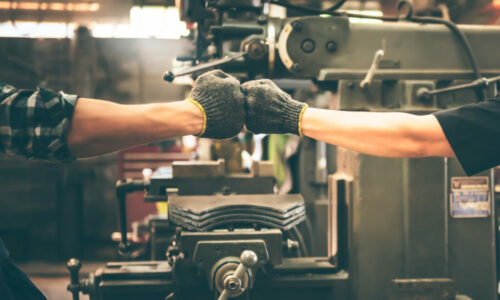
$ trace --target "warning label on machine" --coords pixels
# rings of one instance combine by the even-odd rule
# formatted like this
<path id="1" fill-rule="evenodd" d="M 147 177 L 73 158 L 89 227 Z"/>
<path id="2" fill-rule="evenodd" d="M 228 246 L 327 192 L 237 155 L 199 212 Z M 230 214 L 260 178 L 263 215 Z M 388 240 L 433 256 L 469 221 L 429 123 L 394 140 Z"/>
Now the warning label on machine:
<path id="1" fill-rule="evenodd" d="M 450 202 L 450 213 L 453 218 L 474 218 L 487 217 L 491 214 L 489 179 L 488 177 L 452 177 L 451 181 Z"/>

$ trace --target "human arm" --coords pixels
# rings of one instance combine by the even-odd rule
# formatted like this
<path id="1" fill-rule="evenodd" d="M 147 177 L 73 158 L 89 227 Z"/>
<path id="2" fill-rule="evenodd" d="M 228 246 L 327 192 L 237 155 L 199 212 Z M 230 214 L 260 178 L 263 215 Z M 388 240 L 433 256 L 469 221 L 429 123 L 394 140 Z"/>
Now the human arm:
<path id="1" fill-rule="evenodd" d="M 89 99 L 80 99 L 76 106 L 71 129 L 67 138 L 70 151 L 78 157 L 98 155 L 137 145 L 145 144 L 183 135 L 198 135 L 209 138 L 221 139 L 233 137 L 243 129 L 244 117 L 244 96 L 241 91 L 239 80 L 219 70 L 214 70 L 201 75 L 196 81 L 187 101 L 181 101 L 169 103 L 138 105 L 121 105 L 111 102 Z"/>
<path id="2" fill-rule="evenodd" d="M 455 108 L 439 111 L 431 115 L 420 116 L 403 113 L 354 112 L 313 109 L 294 100 L 268 80 L 244 84 L 243 89 L 247 96 L 247 104 L 250 108 L 247 113 L 247 127 L 251 130 L 255 129 L 259 132 L 278 133 L 290 133 L 304 135 L 342 147 L 371 155 L 389 157 L 426 157 L 430 156 L 449 157 L 456 157 L 467 175 L 472 175 L 496 166 L 500 164 L 500 97 Z M 279 126 L 282 122 L 286 126 Z M 267 108 L 264 114 L 263 108 Z"/>
<path id="3" fill-rule="evenodd" d="M 71 161 L 78 157 L 91 156 L 110 152 L 136 145 L 148 143 L 176 136 L 200 133 L 204 124 L 201 110 L 189 101 L 181 101 L 170 103 L 142 105 L 123 105 L 107 101 L 88 99 L 62 93 L 57 93 L 41 88 L 34 90 L 20 90 L 4 83 L 0 83 L 0 151 L 12 155 L 17 154 L 28 158 L 67 162 Z"/>
<path id="4" fill-rule="evenodd" d="M 426 115 L 420 116 L 404 113 L 352 112 L 307 108 L 303 115 L 301 126 L 304 135 L 322 141 L 362 153 L 376 156 L 389 157 L 427 157 L 431 156 L 454 157 L 454 153 L 438 121 L 434 115 Z"/>
<path id="5" fill-rule="evenodd" d="M 145 144 L 185 135 L 195 135 L 201 133 L 203 126 L 203 118 L 200 109 L 190 102 L 186 101 L 179 101 L 168 103 L 137 105 L 122 105 L 107 101 L 84 98 L 80 98 L 75 108 L 72 124 L 67 136 L 67 142 L 70 152 L 76 157 L 88 157 L 108 153 L 133 146 Z"/>
<path id="6" fill-rule="evenodd" d="M 310 108 L 305 104 L 297 101 L 281 90 L 271 80 L 258 80 L 243 84 L 243 89 L 247 96 L 248 109 L 246 122 L 247 128 L 256 133 L 289 133 L 306 136 L 355 151 L 376 156 L 397 157 L 453 156 L 454 154 L 438 122 L 434 116 L 418 116 L 409 114 L 399 113 L 349 112 Z"/>
<path id="7" fill-rule="evenodd" d="M 34 90 L 19 90 L 0 81 L 0 152 L 20 155 L 29 158 L 68 162 L 77 158 L 107 153 L 132 146 L 144 144 L 181 135 L 196 134 L 203 137 L 220 139 L 234 136 L 243 128 L 244 118 L 244 96 L 241 92 L 239 82 L 234 78 L 220 71 L 212 71 L 204 74 L 197 79 L 188 101 L 181 101 L 169 103 L 140 105 L 122 105 L 107 101 L 88 99 L 62 93 L 57 93 L 41 88 Z"/>
<path id="8" fill-rule="evenodd" d="M 366 154 L 388 157 L 427 157 L 432 156 L 457 158 L 466 174 L 470 176 L 493 167 L 500 165 L 500 97 L 489 100 L 440 111 L 430 115 L 420 116 L 402 113 L 387 113 L 349 112 L 311 109 L 307 109 L 304 113 L 301 125 L 304 135 Z"/>

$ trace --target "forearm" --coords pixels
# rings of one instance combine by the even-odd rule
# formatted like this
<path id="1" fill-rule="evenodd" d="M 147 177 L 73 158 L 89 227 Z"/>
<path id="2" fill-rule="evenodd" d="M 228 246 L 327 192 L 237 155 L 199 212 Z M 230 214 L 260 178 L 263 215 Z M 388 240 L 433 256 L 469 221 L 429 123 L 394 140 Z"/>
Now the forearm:
<path id="1" fill-rule="evenodd" d="M 184 101 L 160 104 L 132 105 L 122 105 L 111 102 L 84 98 L 80 98 L 76 105 L 71 128 L 67 136 L 68 147 L 75 157 L 85 157 L 103 154 L 138 145 L 146 144 L 179 136 L 196 134 L 200 133 L 203 127 L 203 117 L 200 110 L 192 103 Z"/>
<path id="2" fill-rule="evenodd" d="M 419 116 L 401 113 L 349 112 L 308 108 L 304 113 L 301 125 L 303 134 L 309 137 L 355 151 L 370 155 L 386 157 L 426 157 L 430 156 L 453 157 L 454 154 L 437 120 L 433 115 Z"/>

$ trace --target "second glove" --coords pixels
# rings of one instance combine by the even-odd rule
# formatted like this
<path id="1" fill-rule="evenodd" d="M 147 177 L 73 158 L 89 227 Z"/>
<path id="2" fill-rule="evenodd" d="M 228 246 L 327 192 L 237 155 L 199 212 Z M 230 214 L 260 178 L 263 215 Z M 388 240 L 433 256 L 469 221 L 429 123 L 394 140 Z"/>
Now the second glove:
<path id="1" fill-rule="evenodd" d="M 208 138 L 219 139 L 223 139 L 232 137 L 236 135 L 243 129 L 245 114 L 244 106 L 245 96 L 242 92 L 240 86 L 240 82 L 235 78 L 219 70 L 215 70 L 206 73 L 198 77 L 191 92 L 190 96 L 187 100 L 198 106 L 202 112 L 205 121 L 203 129 L 199 136 Z"/>
<path id="2" fill-rule="evenodd" d="M 289 95 L 283 91 L 270 80 L 263 79 L 247 82 L 242 85 L 242 89 L 246 96 L 246 111 L 247 113 L 245 122 L 248 129 L 254 133 L 290 133 L 302 136 L 301 125 L 301 118 L 308 105 L 304 103 L 295 100 Z"/>

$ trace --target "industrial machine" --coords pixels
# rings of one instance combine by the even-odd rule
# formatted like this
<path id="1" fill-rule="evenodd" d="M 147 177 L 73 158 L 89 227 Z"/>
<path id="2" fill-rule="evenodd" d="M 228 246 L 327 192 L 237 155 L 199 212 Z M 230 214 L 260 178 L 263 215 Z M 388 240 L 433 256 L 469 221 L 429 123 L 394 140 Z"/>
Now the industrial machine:
<path id="1" fill-rule="evenodd" d="M 474 299 L 498 299 L 497 236 L 493 172 L 488 171 L 473 177 L 466 177 L 455 159 L 382 159 L 318 144 L 314 147 L 303 147 L 299 161 L 300 182 L 313 183 L 313 188 L 300 188 L 303 198 L 269 195 L 214 195 L 210 191 L 199 197 L 178 195 L 168 198 L 173 208 L 168 215 L 177 228 L 163 260 L 111 263 L 82 282 L 78 282 L 78 262 L 70 261 L 72 284 L 68 287 L 76 298 L 80 289 L 93 299 L 188 299 L 458 299 L 462 293 Z M 500 48 L 500 28 L 488 26 L 457 26 L 446 20 L 413 16 L 411 1 L 400 1 L 396 17 L 375 17 L 339 11 L 337 7 L 327 10 L 293 5 L 282 1 L 184 0 L 180 7 L 183 20 L 197 23 L 194 38 L 197 46 L 193 57 L 186 59 L 194 62 L 193 67 L 164 73 L 165 81 L 217 67 L 247 80 L 260 77 L 311 79 L 321 89 L 335 90 L 339 96 L 335 110 L 398 111 L 421 114 L 457 106 L 495 96 L 500 73 L 500 64 L 495 51 Z M 304 206 L 308 216 L 324 220 L 322 226 L 316 225 L 313 231 L 324 231 L 327 246 L 322 257 L 311 257 L 292 249 L 301 247 L 300 234 L 286 234 L 286 224 L 298 225 L 303 220 L 288 213 Z M 256 214 L 276 218 L 271 225 L 237 215 L 245 202 L 252 204 Z M 270 4 L 283 6 L 298 15 L 290 18 L 272 18 L 269 14 Z M 214 219 L 219 203 L 234 218 L 220 224 Z M 328 199 L 316 199 L 314 190 L 328 187 Z M 335 171 L 328 176 L 326 161 L 336 163 Z M 377 19 L 379 23 L 357 22 L 353 19 Z M 307 180 L 311 165 L 318 176 Z M 204 178 L 192 178 L 193 182 L 205 182 Z M 129 250 L 125 240 L 120 249 Z"/>
<path id="2" fill-rule="evenodd" d="M 110 263 L 105 267 L 80 282 L 78 272 L 81 264 L 73 258 L 68 264 L 73 282 L 68 287 L 76 299 L 80 291 L 90 295 L 91 299 L 164 299 L 169 296 L 173 299 L 227 299 L 232 298 L 247 299 L 251 293 L 260 299 L 273 299 L 282 294 L 294 299 L 300 299 L 310 294 L 307 287 L 314 287 L 314 295 L 321 298 L 332 297 L 332 285 L 346 290 L 346 273 L 339 268 L 338 257 L 308 257 L 304 238 L 298 227 L 306 218 L 304 200 L 300 195 L 273 195 L 274 179 L 272 164 L 265 162 L 254 162 L 251 174 L 226 174 L 223 160 L 216 162 L 184 162 L 174 163 L 171 176 L 154 176 L 145 181 L 120 181 L 117 186 L 117 196 L 120 206 L 122 242 L 118 248 L 126 258 L 145 245 L 135 245 L 127 240 L 125 201 L 127 193 L 139 190 L 146 190 L 145 201 L 168 201 L 168 218 L 153 218 L 149 228 L 150 236 L 148 245 L 153 260 Z"/>

